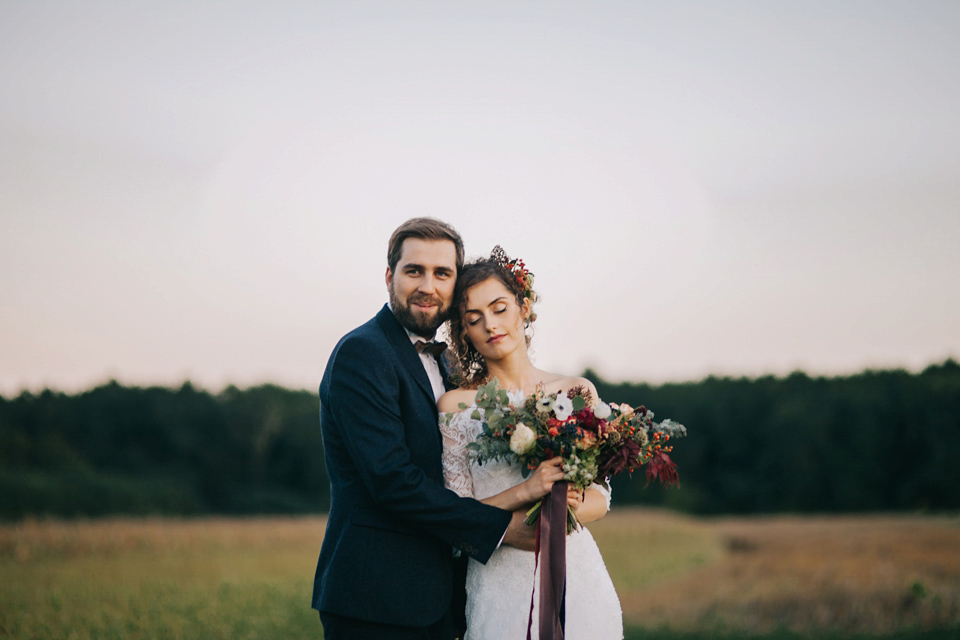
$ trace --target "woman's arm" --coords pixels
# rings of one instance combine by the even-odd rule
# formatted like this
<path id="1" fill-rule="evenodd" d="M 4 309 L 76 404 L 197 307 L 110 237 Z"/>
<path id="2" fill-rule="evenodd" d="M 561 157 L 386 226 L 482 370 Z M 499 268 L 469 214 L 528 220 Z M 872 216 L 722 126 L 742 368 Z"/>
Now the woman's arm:
<path id="1" fill-rule="evenodd" d="M 556 457 L 541 463 L 538 467 L 525 481 L 491 497 L 481 500 L 485 504 L 507 510 L 514 511 L 531 504 L 548 494 L 552 489 L 554 483 L 563 480 L 564 473 L 561 467 L 562 458 Z"/>
<path id="2" fill-rule="evenodd" d="M 597 485 L 593 485 L 582 492 L 572 488 L 568 494 L 568 504 L 574 511 L 581 524 L 598 520 L 604 516 L 609 509 L 609 505 L 608 498 L 601 489 L 597 488 Z"/>

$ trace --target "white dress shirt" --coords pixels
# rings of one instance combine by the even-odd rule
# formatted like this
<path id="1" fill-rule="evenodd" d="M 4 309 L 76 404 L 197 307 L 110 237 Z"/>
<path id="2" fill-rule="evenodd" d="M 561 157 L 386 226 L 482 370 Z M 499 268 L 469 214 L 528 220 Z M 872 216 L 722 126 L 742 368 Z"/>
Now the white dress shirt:
<path id="1" fill-rule="evenodd" d="M 442 375 L 436 357 L 427 352 L 418 352 L 419 357 L 429 378 L 436 401 L 445 391 Z M 412 344 L 416 347 L 416 343 L 420 341 L 430 341 L 426 338 L 412 333 L 404 327 L 404 330 L 407 334 Z"/>

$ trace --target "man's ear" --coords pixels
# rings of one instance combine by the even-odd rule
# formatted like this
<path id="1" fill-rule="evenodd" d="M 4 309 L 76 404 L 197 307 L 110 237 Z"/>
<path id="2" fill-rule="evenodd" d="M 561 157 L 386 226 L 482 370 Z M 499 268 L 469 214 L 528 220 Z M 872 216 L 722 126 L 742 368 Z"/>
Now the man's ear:
<path id="1" fill-rule="evenodd" d="M 385 282 L 387 286 L 389 292 L 392 282 L 393 276 L 391 268 L 387 266 L 385 274 Z"/>

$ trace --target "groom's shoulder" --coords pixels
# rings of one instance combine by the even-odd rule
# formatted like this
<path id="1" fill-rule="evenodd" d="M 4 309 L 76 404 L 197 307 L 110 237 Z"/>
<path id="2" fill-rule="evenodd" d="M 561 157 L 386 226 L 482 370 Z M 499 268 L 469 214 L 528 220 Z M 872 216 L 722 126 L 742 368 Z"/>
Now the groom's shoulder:
<path id="1" fill-rule="evenodd" d="M 377 351 L 387 346 L 386 335 L 376 316 L 363 324 L 350 331 L 339 340 L 332 353 L 331 359 L 342 353 L 366 353 L 371 351 Z"/>
<path id="2" fill-rule="evenodd" d="M 321 383 L 321 394 L 325 387 L 337 381 L 352 380 L 359 376 L 382 375 L 391 367 L 385 365 L 392 360 L 392 350 L 384 333 L 378 326 L 374 318 L 344 335 L 333 348 L 326 365 Z"/>

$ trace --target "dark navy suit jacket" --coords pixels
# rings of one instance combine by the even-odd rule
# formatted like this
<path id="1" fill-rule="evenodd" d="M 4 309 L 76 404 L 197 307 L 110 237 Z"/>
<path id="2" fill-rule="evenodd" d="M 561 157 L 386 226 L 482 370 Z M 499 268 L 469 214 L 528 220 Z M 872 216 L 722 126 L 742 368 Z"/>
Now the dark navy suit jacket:
<path id="1" fill-rule="evenodd" d="M 331 506 L 314 582 L 313 607 L 321 611 L 381 623 L 423 627 L 438 621 L 449 608 L 453 589 L 451 546 L 484 563 L 498 545 L 512 514 L 459 496 L 444 488 L 441 462 L 442 444 L 434 396 L 425 370 L 409 338 L 386 305 L 373 319 L 346 335 L 333 350 L 319 388 L 321 429 L 331 487 Z"/>

